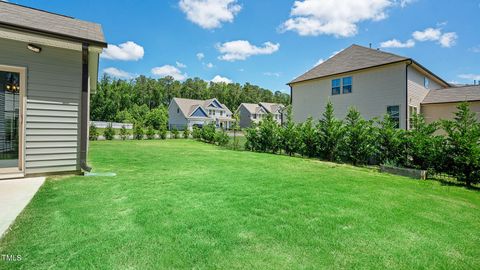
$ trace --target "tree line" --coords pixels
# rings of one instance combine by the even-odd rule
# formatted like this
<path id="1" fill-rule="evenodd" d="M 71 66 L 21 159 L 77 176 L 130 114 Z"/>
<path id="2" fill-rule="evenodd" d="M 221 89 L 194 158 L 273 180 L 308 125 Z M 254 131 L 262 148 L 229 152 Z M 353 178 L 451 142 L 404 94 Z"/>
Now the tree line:
<path id="1" fill-rule="evenodd" d="M 387 114 L 381 119 L 365 120 L 354 107 L 350 108 L 345 119 L 341 120 L 335 118 L 333 105 L 329 102 L 320 120 L 316 122 L 311 118 L 300 124 L 295 124 L 292 120 L 291 109 L 289 109 L 286 123 L 280 127 L 270 114 L 256 126 L 247 129 L 245 135 L 247 140 L 246 148 L 252 151 L 276 153 L 282 152 L 289 155 L 297 154 L 308 157 L 317 158 L 334 162 L 346 162 L 354 165 L 375 164 L 385 164 L 394 166 L 426 170 L 431 174 L 443 173 L 453 176 L 458 180 L 465 182 L 467 186 L 480 182 L 480 124 L 477 119 L 475 113 L 470 110 L 468 103 L 462 103 L 458 107 L 453 120 L 443 120 L 431 123 L 427 123 L 421 114 L 414 115 L 412 121 L 413 128 L 409 130 L 398 129 L 394 120 Z"/>
<path id="2" fill-rule="evenodd" d="M 199 78 L 190 78 L 182 82 L 178 81 L 171 77 L 156 79 L 144 76 L 140 76 L 132 80 L 117 79 L 104 75 L 98 83 L 97 91 L 91 97 L 91 119 L 95 121 L 128 122 L 147 127 L 152 126 L 158 130 L 161 125 L 166 125 L 168 120 L 167 109 L 170 102 L 174 97 L 194 99 L 205 99 L 216 98 L 234 112 L 241 103 L 251 103 L 268 102 L 279 103 L 287 105 L 290 101 L 290 95 L 278 91 L 274 92 L 249 83 L 242 84 L 234 83 L 216 83 L 205 81 Z"/>

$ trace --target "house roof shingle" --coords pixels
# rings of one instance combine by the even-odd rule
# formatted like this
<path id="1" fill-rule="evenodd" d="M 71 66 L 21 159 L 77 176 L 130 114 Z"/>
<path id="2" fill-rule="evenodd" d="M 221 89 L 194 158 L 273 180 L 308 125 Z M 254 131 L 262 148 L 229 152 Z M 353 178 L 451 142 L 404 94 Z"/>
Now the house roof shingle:
<path id="1" fill-rule="evenodd" d="M 210 106 L 208 105 L 216 99 L 203 100 L 199 100 L 180 98 L 174 98 L 173 100 L 176 102 L 183 114 L 187 117 L 188 117 L 199 107 L 200 107 L 205 111 L 207 111 L 206 107 Z M 230 110 L 223 104 L 219 102 L 219 103 L 226 112 L 226 114 L 232 115 L 230 114 L 232 114 Z"/>
<path id="2" fill-rule="evenodd" d="M 81 41 L 88 41 L 106 47 L 106 43 L 102 29 L 100 24 L 79 20 L 72 17 L 66 16 L 45 11 L 6 2 L 0 0 L 0 27 L 15 28 L 57 36 L 61 38 L 66 38 Z"/>
<path id="3" fill-rule="evenodd" d="M 362 69 L 377 66 L 409 60 L 409 58 L 378 50 L 368 48 L 354 44 L 346 49 L 343 50 L 317 66 L 298 77 L 289 83 L 290 84 L 296 83 L 304 81 L 328 76 Z"/>
<path id="4" fill-rule="evenodd" d="M 252 114 L 256 114 L 261 113 L 263 107 L 263 111 L 268 113 L 272 113 L 274 114 L 279 113 L 282 108 L 284 108 L 284 104 L 270 103 L 260 102 L 259 104 L 249 103 L 243 103 L 239 106 L 244 106 L 247 110 L 248 112 Z"/>
<path id="5" fill-rule="evenodd" d="M 447 103 L 452 102 L 475 101 L 480 101 L 480 85 L 471 85 L 467 86 L 447 88 L 435 90 L 431 90 L 425 98 L 421 104 L 426 104 Z"/>

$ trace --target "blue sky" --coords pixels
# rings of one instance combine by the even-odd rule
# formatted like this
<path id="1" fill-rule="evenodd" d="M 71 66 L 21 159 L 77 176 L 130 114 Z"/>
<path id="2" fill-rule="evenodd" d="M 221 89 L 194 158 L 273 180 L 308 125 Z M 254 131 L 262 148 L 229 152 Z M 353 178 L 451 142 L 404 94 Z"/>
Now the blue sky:
<path id="1" fill-rule="evenodd" d="M 142 74 L 155 77 L 171 74 L 178 78 L 197 77 L 207 80 L 214 78 L 242 83 L 249 82 L 273 90 L 290 91 L 286 83 L 311 68 L 320 61 L 328 59 L 333 53 L 354 44 L 368 46 L 371 42 L 373 47 L 413 58 L 449 82 L 472 83 L 474 79 L 480 80 L 480 0 L 465 0 L 459 1 L 439 0 L 260 0 L 81 0 L 55 1 L 51 0 L 10 0 L 12 2 L 63 14 L 102 24 L 107 41 L 112 45 L 101 60 L 100 68 L 118 76 L 128 77 Z"/>

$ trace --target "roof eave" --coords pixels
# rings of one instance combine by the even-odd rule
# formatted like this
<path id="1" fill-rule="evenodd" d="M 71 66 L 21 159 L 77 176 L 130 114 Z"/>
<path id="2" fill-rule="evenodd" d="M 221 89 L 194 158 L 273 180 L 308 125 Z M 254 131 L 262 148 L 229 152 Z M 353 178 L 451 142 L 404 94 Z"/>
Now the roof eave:
<path id="1" fill-rule="evenodd" d="M 62 34 L 49 31 L 32 28 L 3 22 L 0 22 L 0 27 L 2 27 L 8 29 L 26 32 L 34 34 L 39 34 L 51 37 L 58 38 L 66 40 L 73 41 L 81 43 L 87 43 L 90 45 L 96 46 L 104 48 L 107 48 L 108 44 L 105 42 L 78 37 Z"/>

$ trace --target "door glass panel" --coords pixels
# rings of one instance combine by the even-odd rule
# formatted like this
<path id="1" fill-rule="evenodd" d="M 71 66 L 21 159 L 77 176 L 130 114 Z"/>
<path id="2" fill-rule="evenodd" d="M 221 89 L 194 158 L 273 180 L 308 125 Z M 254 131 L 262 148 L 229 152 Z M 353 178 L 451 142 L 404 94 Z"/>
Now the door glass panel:
<path id="1" fill-rule="evenodd" d="M 20 78 L 20 73 L 0 71 L 0 168 L 8 168 L 19 167 L 19 124 Z"/>

